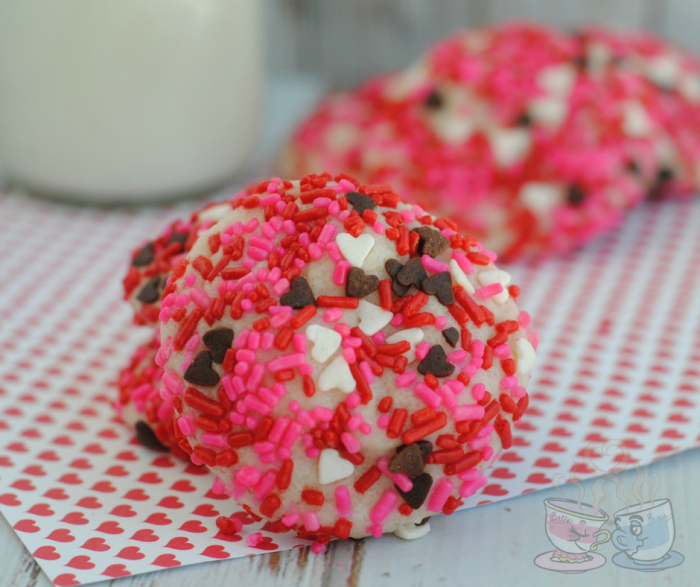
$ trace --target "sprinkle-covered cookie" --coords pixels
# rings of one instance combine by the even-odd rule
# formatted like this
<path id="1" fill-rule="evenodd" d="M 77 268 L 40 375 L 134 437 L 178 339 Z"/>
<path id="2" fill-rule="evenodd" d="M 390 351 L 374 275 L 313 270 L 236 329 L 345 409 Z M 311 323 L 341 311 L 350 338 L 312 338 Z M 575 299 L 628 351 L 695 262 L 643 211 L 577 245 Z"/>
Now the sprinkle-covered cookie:
<path id="1" fill-rule="evenodd" d="M 528 329 L 529 316 L 516 307 L 519 290 L 493 263 L 495 256 L 473 238 L 460 235 L 450 219 L 436 219 L 418 206 L 405 205 L 389 185 L 363 185 L 348 176 L 322 174 L 292 182 L 273 179 L 251 187 L 233 199 L 234 210 L 204 232 L 175 267 L 164 290 L 160 315 L 162 343 L 156 361 L 165 368 L 163 395 L 173 403 L 180 448 L 218 475 L 213 491 L 227 494 L 269 519 L 280 530 L 295 529 L 300 536 L 314 539 L 317 552 L 331 539 L 396 532 L 404 537 L 416 537 L 428 530 L 416 526 L 432 514 L 451 513 L 486 482 L 483 472 L 513 441 L 513 429 L 528 405 L 526 388 L 539 337 Z"/>

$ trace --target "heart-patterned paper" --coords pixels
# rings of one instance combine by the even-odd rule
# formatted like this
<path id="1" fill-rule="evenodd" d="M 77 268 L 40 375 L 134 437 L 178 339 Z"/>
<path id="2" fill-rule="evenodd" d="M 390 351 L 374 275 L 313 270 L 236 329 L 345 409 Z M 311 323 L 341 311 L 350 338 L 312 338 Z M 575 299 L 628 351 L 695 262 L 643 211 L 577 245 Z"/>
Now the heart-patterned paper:
<path id="1" fill-rule="evenodd" d="M 131 325 L 131 311 L 122 300 L 119 280 L 133 247 L 161 229 L 172 218 L 186 215 L 197 203 L 156 210 L 108 211 L 60 206 L 11 192 L 0 200 L 0 509 L 50 579 L 58 585 L 77 585 L 167 568 L 301 546 L 309 542 L 276 532 L 229 500 L 211 492 L 211 475 L 204 469 L 140 447 L 114 414 L 111 404 L 117 394 L 113 381 L 138 344 L 149 337 L 148 331 Z M 583 478 L 596 472 L 589 457 L 615 441 L 624 441 L 625 452 L 612 452 L 610 458 L 621 467 L 638 462 L 643 464 L 698 444 L 700 417 L 700 307 L 694 301 L 700 274 L 700 201 L 653 203 L 632 214 L 622 230 L 571 258 L 507 267 L 513 282 L 523 288 L 519 301 L 530 312 L 541 337 L 528 411 L 516 431 L 514 446 L 493 465 L 486 485 L 464 504 L 467 508 L 551 486 L 558 476 Z M 234 516 L 244 524 L 240 534 L 222 535 L 215 524 L 219 515 Z M 260 531 L 261 537 L 255 548 L 247 547 L 247 536 Z M 465 523 L 458 514 L 449 523 Z"/>

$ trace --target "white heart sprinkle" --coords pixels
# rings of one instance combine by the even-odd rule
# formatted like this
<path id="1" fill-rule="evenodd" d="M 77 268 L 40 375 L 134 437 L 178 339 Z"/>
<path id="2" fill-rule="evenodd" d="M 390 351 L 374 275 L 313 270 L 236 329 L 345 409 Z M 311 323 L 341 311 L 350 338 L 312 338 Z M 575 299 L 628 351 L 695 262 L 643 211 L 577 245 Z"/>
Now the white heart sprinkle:
<path id="1" fill-rule="evenodd" d="M 500 270 L 490 270 L 479 273 L 478 277 L 479 283 L 483 286 L 488 286 L 497 283 L 501 284 L 503 287 L 503 291 L 491 297 L 493 301 L 499 304 L 505 303 L 509 298 L 509 294 L 507 288 L 511 280 L 511 276 L 507 272 Z"/>
<path id="2" fill-rule="evenodd" d="M 355 468 L 353 464 L 340 456 L 339 452 L 333 449 L 323 449 L 320 454 L 318 465 L 319 483 L 322 485 L 326 485 L 353 475 Z"/>
<path id="3" fill-rule="evenodd" d="M 515 353 L 517 360 L 517 364 L 516 371 L 518 375 L 525 375 L 530 372 L 536 361 L 536 353 L 530 342 L 526 338 L 521 338 L 515 342 Z"/>
<path id="4" fill-rule="evenodd" d="M 472 295 L 475 293 L 475 289 L 467 276 L 456 261 L 457 260 L 452 259 L 449 263 L 450 271 L 456 283 L 464 288 L 468 294 Z"/>
<path id="5" fill-rule="evenodd" d="M 549 216 L 553 207 L 562 201 L 562 192 L 559 186 L 542 182 L 528 182 L 522 186 L 519 192 L 519 197 L 523 204 L 533 212 L 538 215 L 543 216 Z"/>
<path id="6" fill-rule="evenodd" d="M 422 329 L 418 328 L 412 328 L 397 332 L 386 338 L 386 343 L 391 344 L 403 341 L 408 341 L 411 345 L 411 349 L 403 355 L 407 358 L 408 364 L 412 363 L 416 359 L 415 352 L 416 348 L 422 341 L 424 337 L 424 333 Z"/>
<path id="7" fill-rule="evenodd" d="M 411 523 L 401 525 L 394 531 L 394 535 L 405 540 L 413 540 L 421 538 L 431 531 L 429 522 L 425 522 L 424 524 L 418 525 Z"/>
<path id="8" fill-rule="evenodd" d="M 491 148 L 497 163 L 503 167 L 509 166 L 523 157 L 530 148 L 531 144 L 530 133 L 523 129 L 501 129 L 503 130 L 493 131 L 489 136 Z"/>
<path id="9" fill-rule="evenodd" d="M 347 233 L 340 233 L 336 238 L 336 243 L 343 257 L 354 267 L 361 268 L 367 256 L 373 247 L 375 242 L 373 237 L 369 234 L 363 234 L 356 238 Z"/>
<path id="10" fill-rule="evenodd" d="M 356 384 L 347 362 L 343 356 L 339 355 L 329 364 L 320 376 L 318 380 L 318 384 L 320 391 L 328 391 L 332 389 L 339 389 L 345 393 L 350 393 L 355 390 Z"/>
<path id="11" fill-rule="evenodd" d="M 384 310 L 380 307 L 361 299 L 359 303 L 358 314 L 360 321 L 359 327 L 362 332 L 368 336 L 372 336 L 378 332 L 388 324 L 393 319 L 393 312 Z"/>
<path id="12" fill-rule="evenodd" d="M 341 335 L 333 330 L 317 325 L 309 325 L 306 330 L 306 338 L 314 344 L 313 348 L 311 351 L 311 355 L 314 360 L 320 363 L 325 363 L 340 346 L 342 339 Z"/>

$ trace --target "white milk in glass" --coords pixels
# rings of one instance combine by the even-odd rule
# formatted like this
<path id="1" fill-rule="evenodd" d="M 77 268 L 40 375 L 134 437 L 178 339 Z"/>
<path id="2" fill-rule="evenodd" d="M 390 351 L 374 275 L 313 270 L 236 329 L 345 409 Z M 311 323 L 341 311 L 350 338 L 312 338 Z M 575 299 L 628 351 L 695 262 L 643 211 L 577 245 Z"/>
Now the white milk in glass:
<path id="1" fill-rule="evenodd" d="M 205 191 L 225 183 L 244 164 L 257 138 L 262 91 L 260 0 L 0 0 L 0 165 L 8 177 L 40 193 L 92 202 L 124 202 L 168 198 Z"/>

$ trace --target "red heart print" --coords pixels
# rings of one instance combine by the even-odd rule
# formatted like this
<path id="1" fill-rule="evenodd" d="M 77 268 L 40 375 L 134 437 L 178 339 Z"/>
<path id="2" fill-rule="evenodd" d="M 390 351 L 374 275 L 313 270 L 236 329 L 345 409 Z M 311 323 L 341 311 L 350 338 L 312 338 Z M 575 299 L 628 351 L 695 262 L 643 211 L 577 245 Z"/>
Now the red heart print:
<path id="1" fill-rule="evenodd" d="M 581 407 L 585 404 L 582 401 L 577 398 L 573 397 L 575 398 L 568 398 L 565 402 L 564 400 L 564 405 L 576 407 Z"/>
<path id="2" fill-rule="evenodd" d="M 86 429 L 84 425 L 80 422 L 71 422 L 73 423 L 69 423 L 66 427 L 66 429 L 77 431 L 83 431 Z"/>
<path id="3" fill-rule="evenodd" d="M 170 554 L 162 554 L 155 559 L 151 564 L 162 567 L 173 567 L 181 565 L 180 561 L 178 561 L 174 555 Z"/>
<path id="4" fill-rule="evenodd" d="M 54 578 L 53 582 L 60 587 L 70 587 L 81 584 L 76 580 L 75 574 L 62 574 Z"/>
<path id="5" fill-rule="evenodd" d="M 654 414 L 648 410 L 646 409 L 638 409 L 633 412 L 633 416 L 637 417 L 648 418 L 653 418 Z"/>
<path id="6" fill-rule="evenodd" d="M 129 474 L 127 470 L 123 466 L 119 465 L 115 466 L 109 468 L 106 472 L 107 475 L 115 476 L 119 477 L 128 476 Z"/>
<path id="7" fill-rule="evenodd" d="M 695 406 L 694 402 L 692 402 L 686 398 L 682 398 L 675 401 L 674 401 L 673 405 L 679 407 L 693 407 Z M 2 464 L 0 461 L 0 465 Z"/>
<path id="8" fill-rule="evenodd" d="M 58 542 L 66 543 L 74 541 L 75 537 L 71 534 L 69 530 L 64 528 L 60 528 L 53 531 L 46 537 L 48 540 L 52 540 Z"/>
<path id="9" fill-rule="evenodd" d="M 238 534 L 227 535 L 220 532 L 219 532 L 213 537 L 216 539 L 228 542 L 237 542 L 242 540 L 242 536 Z"/>
<path id="10" fill-rule="evenodd" d="M 156 473 L 152 472 L 147 472 L 141 476 L 137 481 L 150 484 L 157 484 L 162 483 L 163 479 L 159 477 Z"/>
<path id="11" fill-rule="evenodd" d="M 128 461 L 134 461 L 138 460 L 138 457 L 131 451 L 124 451 L 120 453 L 114 458 L 121 460 Z"/>
<path id="12" fill-rule="evenodd" d="M 191 520 L 184 523 L 179 529 L 187 532 L 196 533 L 201 533 L 207 531 L 207 527 L 201 524 L 201 522 L 197 520 Z"/>
<path id="13" fill-rule="evenodd" d="M 66 484 L 73 485 L 78 485 L 83 483 L 82 479 L 77 475 L 73 473 L 69 473 L 62 476 L 58 481 Z"/>
<path id="14" fill-rule="evenodd" d="M 70 497 L 63 489 L 58 488 L 54 489 L 49 489 L 45 494 L 44 492 L 44 497 L 47 497 L 51 499 L 67 499 Z"/>
<path id="15" fill-rule="evenodd" d="M 688 417 L 681 414 L 676 413 L 669 416 L 668 419 L 669 422 L 674 422 L 685 423 L 691 421 Z"/>
<path id="16" fill-rule="evenodd" d="M 95 567 L 95 564 L 91 562 L 90 557 L 85 555 L 79 555 L 72 558 L 65 566 L 78 569 L 85 570 L 89 570 Z"/>
<path id="17" fill-rule="evenodd" d="M 25 519 L 17 522 L 13 527 L 15 530 L 28 533 L 35 533 L 40 531 L 40 527 L 35 524 L 33 520 L 29 519 Z"/>
<path id="18" fill-rule="evenodd" d="M 523 458 L 519 456 L 517 452 L 510 450 L 512 451 L 505 452 L 500 455 L 500 460 L 506 462 L 522 462 Z"/>
<path id="19" fill-rule="evenodd" d="M 175 466 L 174 461 L 170 457 L 166 456 L 159 456 L 153 460 L 151 464 L 152 466 L 169 468 Z"/>
<path id="20" fill-rule="evenodd" d="M 205 495 L 205 497 L 210 499 L 217 500 L 226 500 L 230 499 L 229 496 L 224 493 L 220 494 L 216 494 L 210 489 Z"/>
<path id="21" fill-rule="evenodd" d="M 29 429 L 22 431 L 21 436 L 29 438 L 41 438 L 41 436 L 40 432 L 36 429 L 32 428 L 33 429 Z"/>
<path id="22" fill-rule="evenodd" d="M 539 429 L 530 422 L 526 421 L 527 422 L 522 422 L 522 419 L 521 421 L 522 423 L 518 425 L 518 432 L 529 431 L 535 431 Z M 529 416 L 529 411 L 528 414 Z"/>
<path id="23" fill-rule="evenodd" d="M 154 513 L 147 518 L 144 522 L 155 525 L 168 525 L 173 522 L 163 513 Z"/>
<path id="24" fill-rule="evenodd" d="M 243 509 L 244 509 L 251 518 L 256 522 L 260 522 L 263 518 L 252 511 L 252 509 L 248 506 L 244 504 L 242 504 Z M 235 517 L 235 514 L 234 516 L 231 517 Z"/>
<path id="25" fill-rule="evenodd" d="M 649 403 L 658 403 L 659 400 L 652 394 L 642 394 L 637 397 L 637 401 L 641 401 Z"/>
<path id="26" fill-rule="evenodd" d="M 557 416 L 557 420 L 559 421 L 570 422 L 577 422 L 578 418 L 574 415 L 569 413 L 562 413 Z M 519 426 L 519 430 L 520 428 L 521 430 L 524 423 Z"/>
<path id="27" fill-rule="evenodd" d="M 27 512 L 35 515 L 42 516 L 51 516 L 55 514 L 48 504 L 41 503 L 37 503 Z"/>
<path id="28" fill-rule="evenodd" d="M 53 444 L 55 444 L 61 446 L 72 446 L 74 443 L 72 439 L 68 436 L 64 435 L 62 435 L 57 437 L 53 440 Z"/>
<path id="29" fill-rule="evenodd" d="M 241 521 L 245 525 L 250 525 L 255 523 L 255 521 L 249 514 L 249 512 L 239 512 L 241 511 L 233 513 L 230 517 L 235 518 Z"/>
<path id="30" fill-rule="evenodd" d="M 22 505 L 22 502 L 18 500 L 16 494 L 4 494 L 0 496 L 0 504 L 9 506 L 13 506 L 13 507 Z"/>
<path id="31" fill-rule="evenodd" d="M 101 481 L 92 486 L 92 490 L 104 493 L 110 493 L 116 491 L 116 488 L 108 481 Z"/>
<path id="32" fill-rule="evenodd" d="M 209 545 L 200 555 L 212 558 L 221 559 L 229 558 L 231 555 L 220 545 Z"/>
<path id="33" fill-rule="evenodd" d="M 120 534 L 124 532 L 124 531 L 119 525 L 116 521 L 108 521 L 102 523 L 96 530 L 96 531 L 112 535 L 116 534 Z"/>
<path id="34" fill-rule="evenodd" d="M 559 427 L 555 427 L 557 428 L 553 428 L 550 432 L 550 435 L 553 436 L 568 437 L 572 435 L 573 434 L 566 429 L 567 428 Z"/>
<path id="35" fill-rule="evenodd" d="M 97 411 L 91 408 L 86 408 L 78 412 L 82 415 L 91 416 L 97 416 L 99 415 Z"/>
<path id="36" fill-rule="evenodd" d="M 44 476 L 47 474 L 40 465 L 32 465 L 27 467 L 23 471 L 24 474 L 35 476 Z"/>
<path id="37" fill-rule="evenodd" d="M 252 547 L 253 548 L 266 551 L 271 551 L 276 550 L 280 547 L 273 542 L 271 538 L 266 536 L 262 539 L 259 543 Z"/>
<path id="38" fill-rule="evenodd" d="M 204 517 L 214 517 L 219 515 L 219 511 L 218 511 L 210 504 L 203 504 L 198 506 L 192 513 L 192 514 Z"/>
<path id="39" fill-rule="evenodd" d="M 499 484 L 489 484 L 482 489 L 481 493 L 485 495 L 500 496 L 507 495 L 508 491 Z"/>
<path id="40" fill-rule="evenodd" d="M 83 470 L 87 470 L 92 468 L 93 466 L 88 460 L 84 459 L 80 458 L 82 459 L 77 459 L 70 463 L 69 467 L 70 466 L 77 469 Z"/>
<path id="41" fill-rule="evenodd" d="M 122 549 L 119 553 L 114 556 L 128 560 L 140 560 L 146 557 L 140 550 L 137 546 L 129 546 Z"/>
<path id="42" fill-rule="evenodd" d="M 127 569 L 125 565 L 121 564 L 114 564 L 109 566 L 103 571 L 102 575 L 108 576 L 116 578 L 127 576 L 130 576 L 131 574 Z"/>
<path id="43" fill-rule="evenodd" d="M 121 517 L 132 517 L 138 514 L 132 509 L 130 505 L 126 504 L 121 505 L 117 506 L 110 512 L 110 514 Z"/>
<path id="44" fill-rule="evenodd" d="M 15 466 L 13 462 L 9 457 L 5 456 L 0 456 L 0 466 L 5 467 L 10 467 Z"/>
<path id="45" fill-rule="evenodd" d="M 599 442 L 606 443 L 608 439 L 605 437 L 598 433 L 591 433 L 591 434 L 586 435 L 585 440 L 589 442 Z"/>
<path id="46" fill-rule="evenodd" d="M 157 505 L 163 507 L 171 509 L 178 509 L 184 507 L 184 504 L 175 496 L 167 496 L 160 501 Z"/>
<path id="47" fill-rule="evenodd" d="M 209 470 L 204 466 L 198 466 L 193 464 L 189 464 L 184 470 L 185 473 L 192 475 L 198 476 L 209 475 Z"/>
<path id="48" fill-rule="evenodd" d="M 522 437 L 520 436 L 515 436 L 513 442 L 513 446 L 518 447 L 526 447 L 530 446 L 530 442 L 529 442 Z"/>
<path id="49" fill-rule="evenodd" d="M 681 433 L 674 429 L 668 429 L 663 432 L 661 436 L 664 438 L 681 439 L 685 437 L 685 435 Z"/>
<path id="50" fill-rule="evenodd" d="M 98 552 L 109 551 L 110 547 L 103 538 L 95 537 L 86 541 L 81 547 L 82 548 Z"/>
<path id="51" fill-rule="evenodd" d="M 114 439 L 119 438 L 118 434 L 115 430 L 111 429 L 107 428 L 109 429 L 105 429 L 101 430 L 98 434 L 98 437 L 110 439 Z"/>
<path id="52" fill-rule="evenodd" d="M 91 454 L 102 454 L 106 451 L 105 450 L 100 443 L 94 443 L 86 446 L 82 451 Z"/>
<path id="53" fill-rule="evenodd" d="M 145 501 L 151 498 L 149 495 L 145 493 L 143 489 L 137 488 L 139 489 L 133 489 L 126 493 L 124 496 L 125 499 L 130 499 L 136 501 Z"/>
<path id="54" fill-rule="evenodd" d="M 529 475 L 526 481 L 530 483 L 543 484 L 549 484 L 553 481 L 547 477 L 542 473 L 537 472 Z"/>
<path id="55" fill-rule="evenodd" d="M 191 484 L 189 480 L 180 480 L 172 484 L 171 489 L 183 492 L 192 492 L 196 490 L 195 486 Z"/>
<path id="56" fill-rule="evenodd" d="M 10 487 L 24 491 L 32 491 L 36 489 L 36 488 L 29 479 L 17 479 Z"/>
<path id="57" fill-rule="evenodd" d="M 649 432 L 649 429 L 640 424 L 636 423 L 638 424 L 632 424 L 627 427 L 627 431 L 637 433 L 645 434 Z"/>
<path id="58" fill-rule="evenodd" d="M 98 501 L 95 497 L 90 496 L 84 498 L 79 501 L 76 505 L 89 509 L 100 509 L 104 505 Z"/>
<path id="59" fill-rule="evenodd" d="M 33 557 L 44 560 L 57 560 L 60 558 L 60 554 L 56 551 L 55 547 L 48 545 L 37 548 L 33 553 Z"/>
<path id="60" fill-rule="evenodd" d="M 40 453 L 37 458 L 47 461 L 56 461 L 60 460 L 59 456 L 53 451 L 45 451 L 41 453 Z"/>
<path id="61" fill-rule="evenodd" d="M 554 462 L 551 458 L 547 457 L 544 457 L 539 459 L 535 462 L 535 466 L 539 467 L 548 468 L 555 468 L 559 466 L 558 463 Z"/>
<path id="62" fill-rule="evenodd" d="M 168 542 L 165 547 L 174 549 L 179 550 L 189 550 L 195 547 L 191 544 L 186 537 L 175 537 Z"/>
<path id="63" fill-rule="evenodd" d="M 66 515 L 61 521 L 67 523 L 75 525 L 86 525 L 89 521 L 83 514 L 82 512 L 71 512 Z"/>
<path id="64" fill-rule="evenodd" d="M 136 532 L 130 539 L 145 542 L 154 542 L 159 540 L 159 536 L 154 534 L 153 530 L 149 529 L 143 529 Z"/>
<path id="65" fill-rule="evenodd" d="M 516 475 L 512 473 L 506 468 L 497 468 L 492 470 L 490 477 L 500 479 L 510 479 L 515 477 Z"/>
<path id="66" fill-rule="evenodd" d="M 656 448 L 656 452 L 658 453 L 669 452 L 673 452 L 675 449 L 672 445 L 666 444 L 661 444 Z"/>
<path id="67" fill-rule="evenodd" d="M 636 439 L 626 439 L 623 441 L 626 446 L 631 449 L 640 449 L 644 448 L 644 445 L 640 444 Z"/>
<path id="68" fill-rule="evenodd" d="M 592 425 L 598 427 L 613 427 L 614 423 L 610 422 L 608 419 L 604 418 L 597 418 L 593 420 Z"/>

